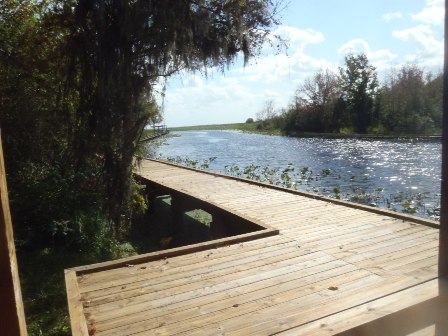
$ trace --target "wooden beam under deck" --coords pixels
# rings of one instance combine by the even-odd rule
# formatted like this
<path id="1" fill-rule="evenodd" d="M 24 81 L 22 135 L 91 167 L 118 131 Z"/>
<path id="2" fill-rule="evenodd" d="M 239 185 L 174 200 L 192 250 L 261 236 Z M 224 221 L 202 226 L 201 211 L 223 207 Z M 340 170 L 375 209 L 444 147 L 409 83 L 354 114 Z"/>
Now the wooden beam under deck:
<path id="1" fill-rule="evenodd" d="M 300 192 L 292 192 L 279 188 L 179 167 L 155 161 L 143 160 L 138 171 L 140 177 L 169 192 L 181 194 L 245 220 L 249 220 L 260 227 L 259 231 L 209 242 L 111 262 L 68 270 L 68 292 L 71 317 L 75 324 L 74 335 L 96 334 L 100 335 L 306 335 L 359 334 L 364 331 L 380 330 L 375 322 L 380 320 L 383 327 L 380 334 L 435 334 L 447 327 L 434 314 L 420 323 L 402 323 L 410 320 L 418 307 L 436 307 L 439 313 L 448 315 L 447 306 L 438 295 L 438 226 L 436 222 L 358 205 L 320 198 Z M 86 329 L 78 327 L 81 320 Z"/>

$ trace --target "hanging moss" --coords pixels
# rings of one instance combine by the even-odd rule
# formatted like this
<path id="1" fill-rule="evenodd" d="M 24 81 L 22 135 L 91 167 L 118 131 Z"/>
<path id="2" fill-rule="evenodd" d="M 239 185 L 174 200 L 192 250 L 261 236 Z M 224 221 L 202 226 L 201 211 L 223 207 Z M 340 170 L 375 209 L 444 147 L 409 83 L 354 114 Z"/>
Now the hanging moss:
<path id="1" fill-rule="evenodd" d="M 270 27 L 275 23 L 276 3 L 268 0 L 192 1 L 139 0 L 133 1 L 123 0 L 105 1 L 81 0 L 76 3 L 74 11 L 76 20 L 69 41 L 74 71 L 71 76 L 77 80 L 80 97 L 73 135 L 74 150 L 80 166 L 93 164 L 103 170 L 100 184 L 104 186 L 105 206 L 118 230 L 122 223 L 130 188 L 131 165 L 140 136 L 152 113 L 144 106 L 152 99 L 153 84 L 163 77 L 167 77 L 181 70 L 199 70 L 213 65 L 224 70 L 238 54 L 243 53 L 245 62 L 259 51 Z"/>

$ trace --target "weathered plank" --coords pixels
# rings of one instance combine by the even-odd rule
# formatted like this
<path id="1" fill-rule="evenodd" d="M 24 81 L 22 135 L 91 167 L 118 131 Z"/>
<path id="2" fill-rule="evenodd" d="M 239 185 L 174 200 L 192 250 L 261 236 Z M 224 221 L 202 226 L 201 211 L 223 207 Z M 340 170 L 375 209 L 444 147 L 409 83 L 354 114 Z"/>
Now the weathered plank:
<path id="1" fill-rule="evenodd" d="M 131 315 L 122 316 L 98 324 L 98 331 L 121 327 L 122 331 L 124 327 L 132 323 L 134 328 L 138 328 L 138 331 L 148 330 L 152 328 L 158 327 L 162 319 L 165 324 L 181 322 L 196 318 L 204 313 L 210 313 L 217 312 L 226 307 L 234 307 L 241 304 L 248 303 L 267 297 L 291 290 L 296 290 L 302 287 L 320 284 L 324 287 L 323 281 L 330 285 L 339 279 L 345 278 L 353 272 L 359 272 L 353 265 L 342 264 L 339 262 L 321 264 L 301 270 L 300 274 L 294 273 L 290 273 L 271 278 L 252 284 L 233 289 L 225 292 L 203 297 L 193 301 L 186 301 L 173 304 L 161 308 L 137 312 Z M 181 313 L 184 320 L 177 320 Z M 171 318 L 176 316 L 176 320 Z"/>
<path id="2" fill-rule="evenodd" d="M 438 297 L 438 284 L 437 280 L 432 280 L 400 291 L 388 296 L 382 297 L 323 318 L 315 320 L 298 327 L 290 329 L 279 334 L 282 336 L 309 335 L 324 336 L 343 332 L 353 328 L 353 324 L 358 325 L 362 325 L 381 318 L 385 316 L 399 312 L 407 308 Z M 406 312 L 391 322 L 384 321 L 383 326 L 375 325 L 375 329 L 370 331 L 378 335 L 394 335 L 398 334 L 415 335 L 419 335 L 423 334 L 434 335 L 435 327 L 424 327 L 420 330 L 414 330 L 420 327 L 411 323 L 419 317 L 413 312 Z M 364 333 L 361 328 L 358 332 L 353 332 L 354 335 L 366 334 L 370 334 L 367 327 Z M 428 309 L 430 315 L 436 312 Z"/>
<path id="3" fill-rule="evenodd" d="M 287 260 L 289 255 L 300 255 L 309 253 L 309 251 L 302 249 L 298 251 L 295 244 L 281 244 L 258 249 L 246 250 L 240 250 L 237 255 L 233 254 L 225 256 L 206 256 L 198 260 L 186 259 L 182 263 L 167 259 L 162 261 L 155 267 L 145 264 L 139 265 L 120 272 L 109 272 L 99 277 L 91 277 L 88 282 L 83 282 L 82 291 L 84 293 L 83 298 L 87 300 L 105 295 L 104 289 L 116 291 L 115 287 L 120 287 L 120 292 L 129 291 L 133 286 L 139 288 L 150 281 L 151 285 L 151 291 L 155 290 L 155 286 L 161 282 L 165 286 L 172 282 L 177 283 L 169 286 L 179 286 L 179 281 L 186 282 L 193 282 L 196 280 L 205 280 L 209 278 L 215 277 L 217 272 L 225 274 L 230 271 L 230 267 L 234 273 L 241 268 L 246 269 L 270 262 L 273 257 L 279 260 Z"/>
<path id="4" fill-rule="evenodd" d="M 12 221 L 10 212 L 5 167 L 2 144 L 0 138 L 0 234 L 0 293 L 1 297 L 0 314 L 2 322 L 0 331 L 6 335 L 27 335 L 27 331 L 20 283 L 18 266 L 16 256 Z"/>
<path id="5" fill-rule="evenodd" d="M 84 336 L 89 335 L 83 309 L 83 304 L 81 300 L 81 296 L 79 290 L 76 274 L 76 272 L 72 270 L 65 270 L 65 279 L 69 311 L 70 315 L 71 328 L 73 336 Z"/>
<path id="6" fill-rule="evenodd" d="M 291 276 L 288 277 L 290 281 L 284 282 L 277 282 L 277 285 L 271 281 L 270 286 L 257 289 L 251 291 L 252 287 L 248 287 L 248 291 L 232 293 L 228 292 L 226 296 L 221 296 L 221 300 L 208 300 L 204 305 L 196 306 L 191 306 L 187 309 L 174 309 L 170 306 L 163 309 L 163 314 L 152 313 L 159 318 L 155 319 L 141 320 L 141 323 L 132 324 L 132 333 L 144 331 L 159 327 L 161 323 L 165 326 L 172 324 L 183 324 L 190 325 L 190 321 L 198 320 L 198 316 L 209 318 L 221 314 L 225 317 L 229 317 L 223 309 L 238 312 L 237 308 L 246 306 L 255 309 L 264 303 L 276 300 L 276 297 L 292 297 L 321 288 L 327 288 L 336 282 L 349 278 L 360 278 L 365 275 L 354 269 L 349 264 L 344 266 L 316 273 L 311 275 Z M 113 331 L 117 336 L 121 333 L 127 334 L 123 326 Z M 102 331 L 102 327 L 107 328 L 117 325 L 115 324 L 106 323 L 103 325 L 99 325 L 99 331 Z M 109 330 L 108 334 L 112 334 Z"/>
<path id="7" fill-rule="evenodd" d="M 345 331 L 420 302 L 433 295 L 433 280 L 437 275 L 437 223 L 364 206 L 359 206 L 304 193 L 223 176 L 151 161 L 143 161 L 139 174 L 150 181 L 149 186 L 157 186 L 166 193 L 194 199 L 212 211 L 218 209 L 265 228 L 258 234 L 248 234 L 232 238 L 114 262 L 74 269 L 87 325 L 95 330 L 95 335 L 214 335 L 218 334 L 241 335 L 269 335 L 281 332 L 297 332 L 331 334 L 335 331 Z M 400 299 L 413 293 L 414 298 Z"/>

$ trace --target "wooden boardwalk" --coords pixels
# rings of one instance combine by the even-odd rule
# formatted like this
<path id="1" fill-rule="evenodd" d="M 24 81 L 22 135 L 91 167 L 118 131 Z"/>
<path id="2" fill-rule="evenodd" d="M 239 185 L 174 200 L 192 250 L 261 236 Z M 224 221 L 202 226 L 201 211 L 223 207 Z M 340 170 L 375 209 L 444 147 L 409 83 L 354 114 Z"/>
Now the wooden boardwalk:
<path id="1" fill-rule="evenodd" d="M 438 230 L 435 222 L 381 210 L 318 197 L 303 193 L 179 167 L 155 161 L 143 160 L 137 173 L 153 188 L 175 195 L 230 215 L 215 223 L 237 227 L 239 222 L 253 222 L 252 231 L 203 243 L 117 261 L 66 270 L 66 278 L 73 335 L 178 335 L 326 335 L 375 326 L 376 335 L 394 335 L 378 331 L 382 328 L 399 328 L 400 334 L 433 335 L 442 325 L 435 312 L 421 322 L 414 311 L 412 319 L 407 315 L 398 322 L 388 317 L 398 317 L 411 306 L 431 311 L 427 306 L 438 300 L 437 258 L 438 246 Z"/>

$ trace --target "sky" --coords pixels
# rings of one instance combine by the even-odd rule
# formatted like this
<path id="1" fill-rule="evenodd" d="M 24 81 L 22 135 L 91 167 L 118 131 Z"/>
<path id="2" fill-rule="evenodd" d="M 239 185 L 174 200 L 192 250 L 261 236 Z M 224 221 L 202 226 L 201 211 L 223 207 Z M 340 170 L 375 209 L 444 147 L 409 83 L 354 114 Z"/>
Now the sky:
<path id="1" fill-rule="evenodd" d="M 267 102 L 272 100 L 276 109 L 287 108 L 300 84 L 321 69 L 330 69 L 335 71 L 344 64 L 344 57 L 349 53 L 365 52 L 371 64 L 377 68 L 380 80 L 386 77 L 391 70 L 407 63 L 416 63 L 427 72 L 438 73 L 443 69 L 443 40 L 444 0 L 290 0 L 286 8 L 280 15 L 281 26 L 273 27 L 273 33 L 277 34 L 288 41 L 288 48 L 278 53 L 267 45 L 263 47 L 262 54 L 243 67 L 242 56 L 223 74 L 213 69 L 207 69 L 207 77 L 201 74 L 183 73 L 175 76 L 168 80 L 162 105 L 165 124 L 169 127 L 233 123 L 245 122 L 249 118 L 255 118 Z"/>

